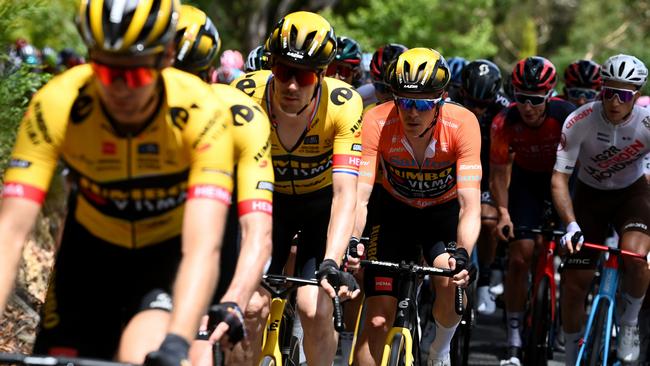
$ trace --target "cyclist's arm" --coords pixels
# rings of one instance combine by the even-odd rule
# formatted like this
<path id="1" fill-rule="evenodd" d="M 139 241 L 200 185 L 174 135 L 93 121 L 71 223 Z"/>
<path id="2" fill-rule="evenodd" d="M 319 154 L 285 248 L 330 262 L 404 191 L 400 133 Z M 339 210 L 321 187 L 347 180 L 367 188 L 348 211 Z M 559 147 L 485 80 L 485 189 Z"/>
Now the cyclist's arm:
<path id="1" fill-rule="evenodd" d="M 574 112 L 567 117 L 563 126 L 562 133 L 562 137 L 558 149 L 551 182 L 553 201 L 561 220 L 566 224 L 576 221 L 569 190 L 569 180 L 575 168 L 585 130 L 589 126 L 581 126 L 582 130 L 575 126 L 578 118 L 582 109 L 578 113 Z"/>
<path id="2" fill-rule="evenodd" d="M 222 240 L 228 205 L 221 201 L 209 198 L 197 198 L 186 201 L 183 223 L 183 255 L 179 267 L 173 290 L 173 310 L 169 333 L 173 333 L 181 336 L 188 340 L 193 339 L 197 331 L 200 319 L 206 312 L 218 279 L 218 266 Z"/>
<path id="3" fill-rule="evenodd" d="M 31 200 L 20 198 L 4 198 L 0 206 L 0 238 L 3 238 L 0 242 L 0 276 L 0 318 L 3 313 L 7 301 L 13 289 L 15 278 L 17 273 L 22 254 L 23 247 L 35 222 L 41 207 L 39 203 Z"/>
<path id="4" fill-rule="evenodd" d="M 499 216 L 501 218 L 509 219 L 508 204 L 508 190 L 514 157 L 514 153 L 510 153 L 510 144 L 509 131 L 506 125 L 506 118 L 508 109 L 505 109 L 494 118 L 491 129 L 490 164 L 490 191 L 496 203 Z"/>
<path id="5" fill-rule="evenodd" d="M 373 185 L 360 182 L 357 186 L 356 209 L 356 218 L 352 236 L 360 238 L 363 233 L 364 229 L 366 225 L 368 210 L 368 203 L 373 189 Z"/>
<path id="6" fill-rule="evenodd" d="M 246 113 L 248 119 L 242 119 L 234 124 L 233 133 L 237 158 L 237 193 L 239 221 L 241 232 L 241 247 L 234 275 L 228 289 L 220 301 L 225 302 L 236 302 L 244 312 L 253 293 L 259 285 L 265 267 L 270 259 L 272 250 L 272 201 L 274 178 L 270 148 L 270 124 L 266 115 L 258 106 L 254 104 L 252 113 Z M 234 92 L 230 91 L 229 95 L 234 97 Z M 242 92 L 242 97 L 248 99 Z"/>
<path id="7" fill-rule="evenodd" d="M 457 229 L 457 243 L 458 247 L 464 247 L 470 254 L 477 240 L 481 225 L 480 183 L 482 178 L 482 169 L 480 157 L 481 145 L 481 137 L 479 124 L 475 116 L 470 111 L 465 111 L 467 115 L 457 131 L 458 146 L 457 159 L 457 176 L 458 180 L 457 189 L 458 198 L 460 206 L 459 221 Z"/>
<path id="8" fill-rule="evenodd" d="M 185 205 L 182 232 L 182 256 L 173 290 L 173 302 L 174 306 L 168 331 L 186 338 L 188 341 L 194 338 L 201 318 L 206 312 L 218 279 L 218 266 L 227 210 L 231 200 L 233 161 L 233 144 L 231 130 L 232 123 L 222 114 L 223 118 L 215 122 L 212 117 L 216 114 L 208 107 L 201 116 L 203 121 L 190 121 L 183 132 L 184 142 L 188 148 L 192 163 L 188 181 L 188 199 Z"/>
<path id="9" fill-rule="evenodd" d="M 463 247 L 470 253 L 471 253 L 478 238 L 481 226 L 481 210 L 480 189 L 470 188 L 458 189 L 458 198 L 460 205 L 459 221 L 457 231 L 457 243 L 458 247 Z"/>
<path id="10" fill-rule="evenodd" d="M 360 238 L 366 226 L 369 200 L 372 192 L 376 177 L 378 148 L 381 131 L 381 125 L 377 121 L 378 117 L 374 114 L 378 111 L 369 111 L 364 114 L 362 126 L 362 156 L 360 165 L 359 180 L 357 187 L 357 197 L 355 226 L 353 232 L 354 237 Z"/>
<path id="11" fill-rule="evenodd" d="M 349 243 L 354 226 L 356 202 L 356 197 L 357 175 L 334 173 L 332 178 L 333 196 L 327 240 L 327 244 L 324 259 L 331 259 L 340 265 Z"/>

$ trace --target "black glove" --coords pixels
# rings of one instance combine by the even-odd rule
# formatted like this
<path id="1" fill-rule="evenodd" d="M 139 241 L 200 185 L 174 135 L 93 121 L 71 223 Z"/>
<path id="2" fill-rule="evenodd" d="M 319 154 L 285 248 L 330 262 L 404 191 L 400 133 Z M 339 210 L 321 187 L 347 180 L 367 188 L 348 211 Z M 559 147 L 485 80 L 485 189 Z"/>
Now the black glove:
<path id="1" fill-rule="evenodd" d="M 208 315 L 209 315 L 208 328 L 209 332 L 212 333 L 219 323 L 224 322 L 230 327 L 226 333 L 229 338 L 229 342 L 234 345 L 243 339 L 246 335 L 244 324 L 244 318 L 243 313 L 237 304 L 233 302 L 224 302 L 210 307 Z"/>
<path id="2" fill-rule="evenodd" d="M 188 357 L 188 353 L 190 345 L 189 342 L 179 335 L 169 333 L 165 338 L 159 349 L 159 350 L 150 353 L 145 357 L 144 366 L 172 366 L 189 365 Z"/>
<path id="3" fill-rule="evenodd" d="M 454 252 L 452 256 L 455 259 L 456 263 L 456 267 L 454 271 L 455 275 L 456 274 L 467 268 L 469 263 L 469 255 L 466 249 L 462 247 L 457 247 Z"/>
<path id="4" fill-rule="evenodd" d="M 354 291 L 359 288 L 357 283 L 354 277 L 350 273 L 339 270 L 339 268 L 335 261 L 331 259 L 325 259 L 321 264 L 317 273 L 317 277 L 320 282 L 323 279 L 327 279 L 330 284 L 337 290 L 343 286 L 347 286 L 350 291 Z"/>

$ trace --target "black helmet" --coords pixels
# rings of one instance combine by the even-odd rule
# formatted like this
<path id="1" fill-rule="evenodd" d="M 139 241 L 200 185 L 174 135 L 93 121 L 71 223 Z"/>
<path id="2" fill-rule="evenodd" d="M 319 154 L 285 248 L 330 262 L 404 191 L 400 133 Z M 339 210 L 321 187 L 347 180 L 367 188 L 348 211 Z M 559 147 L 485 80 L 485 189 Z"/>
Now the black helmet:
<path id="1" fill-rule="evenodd" d="M 501 81 L 502 77 L 499 68 L 492 62 L 484 59 L 480 59 L 471 62 L 463 68 L 461 75 L 461 83 L 464 93 L 471 98 L 478 100 L 491 100 L 495 98 L 501 86 Z"/>

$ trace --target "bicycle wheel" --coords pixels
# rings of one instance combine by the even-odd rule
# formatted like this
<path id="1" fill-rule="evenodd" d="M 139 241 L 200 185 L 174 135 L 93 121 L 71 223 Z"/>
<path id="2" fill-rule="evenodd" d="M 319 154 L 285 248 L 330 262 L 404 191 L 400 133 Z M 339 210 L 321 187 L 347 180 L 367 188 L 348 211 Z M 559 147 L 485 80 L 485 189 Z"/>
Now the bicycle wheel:
<path id="1" fill-rule="evenodd" d="M 546 365 L 548 360 L 548 355 L 547 351 L 550 346 L 548 343 L 551 324 L 550 290 L 548 284 L 548 277 L 543 277 L 539 283 L 532 307 L 532 317 L 530 327 L 527 332 L 528 338 L 525 355 L 526 365 Z"/>
<path id="2" fill-rule="evenodd" d="M 466 291 L 467 303 L 463 315 L 450 344 L 450 360 L 452 366 L 467 366 L 469 359 L 469 350 L 471 334 L 471 330 L 473 322 L 474 310 L 473 291 Z"/>
<path id="3" fill-rule="evenodd" d="M 580 364 L 583 365 L 593 366 L 606 364 L 604 359 L 603 361 L 604 347 L 604 337 L 609 336 L 609 330 L 604 328 L 607 320 L 608 302 L 606 299 L 602 299 L 598 305 L 597 312 L 593 324 L 587 337 L 589 344 L 586 345 L 586 349 L 585 356 L 583 356 L 584 362 L 581 359 Z"/>
<path id="4" fill-rule="evenodd" d="M 258 364 L 261 366 L 275 366 L 276 364 L 273 358 L 269 356 L 267 356 L 263 358 L 263 360 Z"/>
<path id="5" fill-rule="evenodd" d="M 406 352 L 405 347 L 405 342 L 404 335 L 400 333 L 394 335 L 393 340 L 392 338 L 388 362 L 388 366 L 411 366 L 409 365 L 405 365 Z"/>

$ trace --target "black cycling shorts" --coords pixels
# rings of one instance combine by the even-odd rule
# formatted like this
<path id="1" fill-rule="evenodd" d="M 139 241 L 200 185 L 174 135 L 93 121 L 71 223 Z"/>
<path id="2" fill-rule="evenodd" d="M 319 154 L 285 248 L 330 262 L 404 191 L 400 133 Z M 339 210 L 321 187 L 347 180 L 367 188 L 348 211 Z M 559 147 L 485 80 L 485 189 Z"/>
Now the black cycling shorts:
<path id="1" fill-rule="evenodd" d="M 295 275 L 305 278 L 315 278 L 317 267 L 323 260 L 326 248 L 327 233 L 330 219 L 333 192 L 331 186 L 312 193 L 297 195 L 290 195 L 274 192 L 273 199 L 273 248 L 271 265 L 267 273 L 274 274 L 281 274 L 288 258 L 293 239 L 300 231 L 296 261 Z"/>
<path id="2" fill-rule="evenodd" d="M 591 187 L 582 182 L 578 179 L 575 187 L 574 208 L 577 221 L 585 237 L 585 241 L 597 244 L 603 244 L 611 232 L 610 227 L 614 228 L 621 238 L 626 231 L 638 231 L 650 236 L 650 187 L 644 175 L 628 187 L 614 190 L 602 190 Z M 602 252 L 585 248 L 568 258 L 565 262 L 565 268 L 595 268 Z"/>
<path id="3" fill-rule="evenodd" d="M 41 317 L 40 328 L 34 348 L 35 354 L 53 354 L 108 359 L 112 359 L 116 353 L 122 331 L 132 317 L 140 311 L 150 309 L 171 310 L 171 300 L 169 295 L 181 255 L 181 239 L 177 237 L 158 244 L 136 249 L 130 249 L 114 245 L 98 239 L 74 220 L 74 215 L 70 214 L 67 218 L 60 249 L 57 255 Z"/>
<path id="4" fill-rule="evenodd" d="M 381 209 L 379 215 L 379 226 L 374 241 L 372 233 L 370 242 L 366 251 L 368 259 L 400 263 L 400 261 L 420 263 L 423 254 L 427 264 L 431 265 L 436 257 L 446 252 L 446 244 L 452 241 L 456 241 L 460 207 L 457 200 L 422 209 L 413 207 L 394 198 L 382 188 L 381 196 Z M 398 292 L 396 277 L 393 273 L 367 268 L 364 272 L 364 289 L 367 296 L 389 295 L 397 298 Z"/>
<path id="5" fill-rule="evenodd" d="M 551 173 L 530 171 L 513 164 L 509 190 L 508 205 L 509 213 L 512 221 L 515 228 L 523 226 L 529 228 L 539 228 L 543 223 L 543 219 L 545 206 L 545 202 L 552 203 L 551 188 Z M 534 239 L 535 235 L 532 233 L 522 233 L 517 236 L 517 239 Z M 554 222 L 559 223 L 560 221 L 553 206 L 552 218 Z"/>

